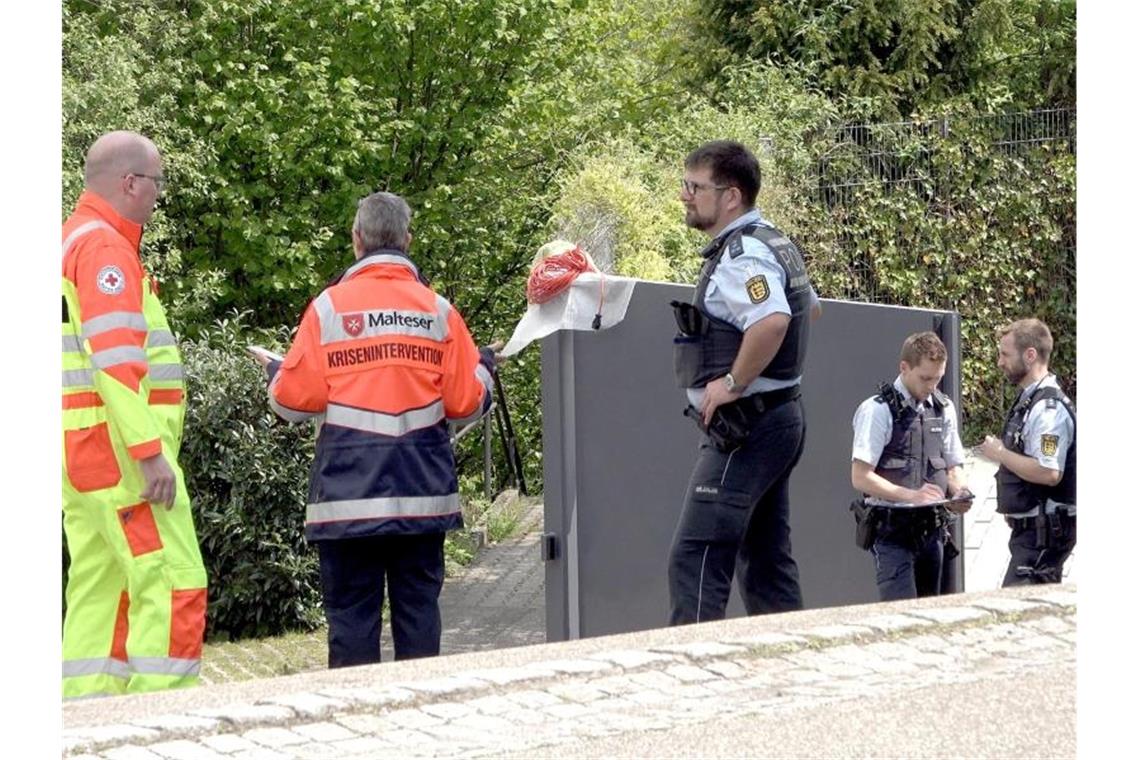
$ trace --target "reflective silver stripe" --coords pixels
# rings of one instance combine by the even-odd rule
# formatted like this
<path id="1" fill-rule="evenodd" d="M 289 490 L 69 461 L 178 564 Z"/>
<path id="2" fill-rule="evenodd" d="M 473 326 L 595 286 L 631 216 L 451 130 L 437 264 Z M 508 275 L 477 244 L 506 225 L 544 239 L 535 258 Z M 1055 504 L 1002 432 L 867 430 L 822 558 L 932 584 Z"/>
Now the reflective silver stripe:
<path id="1" fill-rule="evenodd" d="M 444 516 L 460 511 L 460 503 L 458 493 L 444 496 L 388 497 L 369 499 L 334 501 L 308 504 L 306 508 L 306 522 L 311 523 L 348 520 L 426 517 Z"/>
<path id="2" fill-rule="evenodd" d="M 200 660 L 162 657 L 129 657 L 129 663 L 131 671 L 138 674 L 154 675 L 191 676 L 198 676 L 200 669 Z"/>
<path id="3" fill-rule="evenodd" d="M 83 352 L 83 347 L 77 335 L 62 335 L 62 350 L 64 353 L 79 352 Z"/>
<path id="4" fill-rule="evenodd" d="M 144 349 L 136 346 L 120 346 L 113 348 L 107 349 L 91 354 L 90 359 L 93 366 L 99 369 L 105 369 L 126 362 L 139 362 L 146 363 L 147 357 Z"/>
<path id="5" fill-rule="evenodd" d="M 403 256 L 384 254 L 379 254 L 366 257 L 358 261 L 346 270 L 342 278 L 343 279 L 350 277 L 359 271 L 373 264 L 396 264 L 404 266 L 411 270 L 419 278 L 419 271 L 411 260 Z"/>
<path id="6" fill-rule="evenodd" d="M 458 418 L 449 418 L 450 421 L 459 425 L 464 425 L 473 422 L 478 419 L 489 410 L 489 401 L 492 397 L 493 380 L 489 371 L 481 363 L 476 366 L 475 375 L 484 386 L 485 392 L 480 402 L 472 413 L 466 417 Z"/>
<path id="7" fill-rule="evenodd" d="M 480 381 L 489 395 L 493 390 L 493 378 L 491 374 L 482 363 L 481 363 L 476 366 L 475 372 L 476 376 Z"/>
<path id="8" fill-rule="evenodd" d="M 389 436 L 399 436 L 437 423 L 444 418 L 444 408 L 441 400 L 437 400 L 429 405 L 400 414 L 389 414 L 329 403 L 326 414 L 326 423 Z"/>
<path id="9" fill-rule="evenodd" d="M 93 371 L 89 369 L 79 369 L 77 370 L 64 370 L 62 373 L 62 384 L 64 388 L 88 386 L 93 385 Z"/>
<path id="10" fill-rule="evenodd" d="M 124 328 L 142 331 L 148 330 L 147 323 L 142 313 L 136 312 L 119 311 L 107 313 L 83 322 L 81 330 L 84 339 L 89 339 L 94 336 L 110 330 Z"/>
<path id="11" fill-rule="evenodd" d="M 323 329 L 326 324 L 332 324 L 336 316 L 336 310 L 326 289 L 313 301 L 313 308 L 319 323 L 322 327 L 322 343 L 325 342 Z"/>
<path id="12" fill-rule="evenodd" d="M 468 426 L 475 423 L 488 411 L 490 411 L 490 404 L 486 410 L 482 407 L 486 401 L 484 398 L 484 402 L 477 406 L 474 412 L 465 417 L 457 418 L 448 418 L 449 423 L 459 426 Z M 453 438 L 453 442 L 458 438 L 458 434 Z"/>
<path id="13" fill-rule="evenodd" d="M 157 329 L 149 332 L 146 343 L 147 348 L 169 346 L 177 345 L 176 337 L 169 330 Z"/>
<path id="14" fill-rule="evenodd" d="M 179 380 L 183 379 L 183 368 L 181 364 L 149 364 L 149 375 L 152 380 Z"/>
<path id="15" fill-rule="evenodd" d="M 128 679 L 131 673 L 127 663 L 114 658 L 91 658 L 85 659 L 63 660 L 63 678 L 79 677 L 100 674 L 104 674 L 119 678 Z"/>
<path id="16" fill-rule="evenodd" d="M 114 231 L 113 227 L 105 222 L 98 220 L 93 220 L 77 227 L 64 241 L 62 245 L 62 254 L 65 256 L 72 244 L 76 242 L 78 238 L 96 229 L 103 228 Z"/>
<path id="17" fill-rule="evenodd" d="M 436 293 L 436 299 L 437 309 L 443 330 L 441 340 L 445 339 L 449 333 L 449 324 L 448 320 L 451 309 L 451 305 L 447 299 Z"/>
<path id="18" fill-rule="evenodd" d="M 270 407 L 283 419 L 290 422 L 302 422 L 317 416 L 318 413 L 292 409 L 279 403 L 274 396 L 274 390 L 281 376 L 280 370 L 274 376 L 268 387 L 268 394 Z"/>
<path id="19" fill-rule="evenodd" d="M 446 311 L 434 313 L 415 310 L 383 309 L 355 312 L 338 312 L 326 290 L 312 303 L 320 325 L 322 345 L 340 341 L 389 335 L 403 335 L 429 339 L 442 342 L 448 335 Z M 445 299 L 437 297 L 437 308 L 441 303 L 450 308 Z M 356 324 L 350 324 L 352 333 L 345 326 L 357 319 Z"/>

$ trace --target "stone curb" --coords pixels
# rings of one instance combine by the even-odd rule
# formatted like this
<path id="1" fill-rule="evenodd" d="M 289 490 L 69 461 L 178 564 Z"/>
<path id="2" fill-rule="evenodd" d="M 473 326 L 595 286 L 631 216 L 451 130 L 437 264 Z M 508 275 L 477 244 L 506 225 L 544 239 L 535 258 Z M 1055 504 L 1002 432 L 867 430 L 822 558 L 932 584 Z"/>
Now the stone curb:
<path id="1" fill-rule="evenodd" d="M 858 622 L 789 629 L 785 632 L 764 632 L 749 636 L 729 636 L 720 641 L 699 640 L 680 644 L 663 644 L 640 649 L 612 649 L 571 659 L 553 659 L 520 666 L 465 670 L 445 677 L 406 681 L 370 688 L 323 688 L 310 692 L 297 692 L 252 702 L 142 718 L 121 724 L 81 727 L 63 731 L 64 756 L 101 752 L 129 742 L 140 747 L 202 737 L 220 731 L 275 730 L 299 721 L 315 721 L 336 714 L 413 709 L 428 706 L 445 713 L 452 702 L 487 696 L 503 696 L 505 686 L 514 697 L 539 696 L 541 688 L 579 676 L 631 675 L 663 671 L 683 681 L 704 679 L 734 665 L 733 659 L 788 658 L 802 651 L 850 645 L 863 645 L 937 632 L 944 633 L 968 628 L 1023 621 L 1075 612 L 1077 593 L 1054 586 L 1052 591 L 1015 598 L 996 596 L 977 599 L 962 605 L 923 608 L 859 618 Z"/>

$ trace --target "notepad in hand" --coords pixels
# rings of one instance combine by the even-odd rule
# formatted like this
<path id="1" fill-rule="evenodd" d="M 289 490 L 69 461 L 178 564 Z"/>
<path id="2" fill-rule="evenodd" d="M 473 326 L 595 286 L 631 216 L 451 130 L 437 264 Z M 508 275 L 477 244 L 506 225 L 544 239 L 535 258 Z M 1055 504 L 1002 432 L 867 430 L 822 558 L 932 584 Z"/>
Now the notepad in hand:
<path id="1" fill-rule="evenodd" d="M 281 361 L 285 358 L 277 353 L 263 347 L 255 345 L 251 345 L 246 348 L 252 355 L 263 357 L 270 361 Z"/>

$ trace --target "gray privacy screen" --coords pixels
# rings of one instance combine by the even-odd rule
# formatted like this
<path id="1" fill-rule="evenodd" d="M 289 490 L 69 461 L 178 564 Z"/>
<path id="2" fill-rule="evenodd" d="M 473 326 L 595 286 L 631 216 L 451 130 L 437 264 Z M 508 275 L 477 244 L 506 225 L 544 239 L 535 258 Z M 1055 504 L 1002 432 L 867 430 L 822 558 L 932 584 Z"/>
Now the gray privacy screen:
<path id="1" fill-rule="evenodd" d="M 599 332 L 559 331 L 542 341 L 542 387 L 545 517 L 544 541 L 547 639 L 552 641 L 661 627 L 668 621 L 667 556 L 700 436 L 693 423 L 682 415 L 685 393 L 674 386 L 671 351 L 675 326 L 669 301 L 692 299 L 692 286 L 638 281 L 624 321 Z M 824 300 L 822 317 L 813 324 L 803 383 L 807 431 L 805 452 L 791 480 L 792 547 L 799 568 L 805 606 L 809 608 L 877 601 L 871 554 L 855 547 L 849 503 L 856 495 L 850 485 L 851 420 L 858 404 L 896 376 L 901 342 L 911 333 L 929 329 L 939 333 L 949 349 L 949 363 L 941 389 L 959 406 L 960 373 L 959 324 L 957 313 Z M 962 557 L 947 563 L 945 591 L 962 590 Z M 728 615 L 744 613 L 734 585 Z"/>

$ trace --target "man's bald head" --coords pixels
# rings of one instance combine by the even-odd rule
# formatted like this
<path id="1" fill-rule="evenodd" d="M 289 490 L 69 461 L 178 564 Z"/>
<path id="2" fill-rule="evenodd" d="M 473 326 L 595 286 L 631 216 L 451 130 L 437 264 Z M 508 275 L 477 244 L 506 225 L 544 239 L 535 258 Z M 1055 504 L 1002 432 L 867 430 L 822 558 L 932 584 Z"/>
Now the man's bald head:
<path id="1" fill-rule="evenodd" d="M 161 155 L 153 142 L 143 135 L 129 131 L 113 131 L 100 136 L 87 152 L 84 168 L 85 186 L 106 200 L 123 216 L 142 224 L 150 219 L 158 195 L 157 185 L 146 187 L 143 183 L 154 182 L 147 177 L 160 176 L 162 171 Z"/>
<path id="2" fill-rule="evenodd" d="M 126 131 L 113 131 L 105 134 L 98 138 L 88 151 L 84 168 L 85 182 L 90 189 L 95 184 L 109 179 L 116 180 L 123 174 L 135 171 L 140 171 L 150 157 L 158 154 L 157 148 L 151 140 L 138 133 Z"/>

